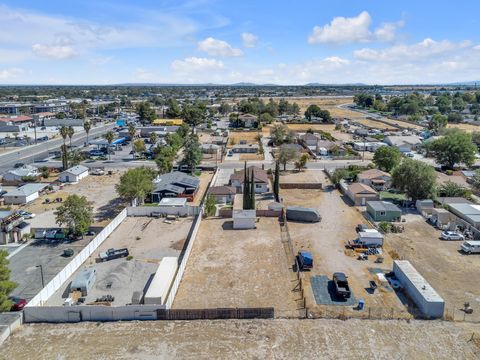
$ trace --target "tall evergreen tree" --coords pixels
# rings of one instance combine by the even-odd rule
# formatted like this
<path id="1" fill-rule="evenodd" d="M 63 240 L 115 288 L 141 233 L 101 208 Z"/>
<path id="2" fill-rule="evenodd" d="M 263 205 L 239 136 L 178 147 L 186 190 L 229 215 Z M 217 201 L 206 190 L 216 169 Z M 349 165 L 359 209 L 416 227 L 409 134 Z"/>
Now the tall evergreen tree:
<path id="1" fill-rule="evenodd" d="M 249 209 L 255 209 L 255 189 L 254 172 L 252 167 L 251 176 L 251 181 L 250 185 L 251 187 L 249 195 L 250 197 L 249 205 Z"/>
<path id="2" fill-rule="evenodd" d="M 248 193 L 249 189 L 248 184 L 248 179 L 246 161 L 244 164 L 244 173 L 243 192 L 243 209 L 247 209 L 248 207 Z"/>
<path id="3" fill-rule="evenodd" d="M 274 181 L 273 188 L 274 186 L 273 192 L 274 190 L 275 199 L 278 203 L 279 199 L 279 176 L 280 172 L 279 161 L 276 161 L 275 166 Z"/>

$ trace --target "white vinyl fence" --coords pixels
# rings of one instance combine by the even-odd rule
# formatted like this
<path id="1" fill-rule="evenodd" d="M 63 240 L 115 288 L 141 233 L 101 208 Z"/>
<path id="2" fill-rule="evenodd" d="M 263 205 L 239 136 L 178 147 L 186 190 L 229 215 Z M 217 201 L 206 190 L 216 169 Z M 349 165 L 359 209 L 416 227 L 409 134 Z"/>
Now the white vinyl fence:
<path id="1" fill-rule="evenodd" d="M 127 216 L 127 209 L 124 209 L 77 255 L 33 298 L 27 305 L 27 307 L 32 306 L 40 306 L 44 304 L 64 283 L 104 241 L 118 226 Z"/>
<path id="2" fill-rule="evenodd" d="M 186 216 L 194 216 L 198 214 L 200 210 L 198 206 L 192 206 L 186 205 L 188 206 L 136 206 L 127 208 L 127 216 L 152 216 L 152 213 L 160 214 L 163 216 L 167 215 Z"/>

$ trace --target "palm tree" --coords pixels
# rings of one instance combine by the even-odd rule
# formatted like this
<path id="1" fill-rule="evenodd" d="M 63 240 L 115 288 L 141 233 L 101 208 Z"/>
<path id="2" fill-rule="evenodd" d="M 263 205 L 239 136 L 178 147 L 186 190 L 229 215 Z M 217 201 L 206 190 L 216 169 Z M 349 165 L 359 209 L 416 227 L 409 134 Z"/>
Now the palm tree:
<path id="1" fill-rule="evenodd" d="M 112 131 L 108 131 L 104 136 L 108 143 L 108 150 L 107 148 L 108 155 L 109 161 L 110 159 L 110 147 L 114 139 L 114 133 Z"/>
<path id="2" fill-rule="evenodd" d="M 87 135 L 86 142 L 88 146 L 88 139 L 89 133 L 91 129 L 91 123 L 89 121 L 85 121 L 83 127 Z"/>
<path id="3" fill-rule="evenodd" d="M 72 126 L 69 126 L 67 129 L 67 136 L 68 134 L 70 144 L 70 148 L 72 148 L 72 138 L 75 132 Z"/>
<path id="4" fill-rule="evenodd" d="M 133 146 L 134 140 L 136 133 L 136 129 L 134 125 L 133 124 L 129 124 L 128 127 L 128 132 L 132 146 L 132 152 L 134 152 Z M 135 158 L 135 153 L 133 153 L 133 158 Z"/>
<path id="5" fill-rule="evenodd" d="M 65 126 L 61 126 L 60 131 L 59 131 L 64 141 L 64 146 L 65 144 L 65 142 L 68 135 L 68 128 Z"/>
<path id="6" fill-rule="evenodd" d="M 63 139 L 62 154 L 62 164 L 65 171 L 68 167 L 68 155 L 66 145 L 66 138 L 68 135 L 68 128 L 65 126 L 61 126 L 60 130 L 59 132 Z"/>

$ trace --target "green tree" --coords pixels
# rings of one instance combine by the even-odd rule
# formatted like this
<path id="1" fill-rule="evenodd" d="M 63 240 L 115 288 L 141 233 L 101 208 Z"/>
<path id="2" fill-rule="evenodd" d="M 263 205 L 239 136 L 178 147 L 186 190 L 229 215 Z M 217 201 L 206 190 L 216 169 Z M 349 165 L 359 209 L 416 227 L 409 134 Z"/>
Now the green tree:
<path id="1" fill-rule="evenodd" d="M 158 138 L 158 136 L 156 132 L 151 132 L 149 135 L 149 139 L 151 144 L 155 144 L 157 142 Z"/>
<path id="2" fill-rule="evenodd" d="M 198 139 L 197 135 L 193 135 L 185 139 L 184 143 L 182 164 L 187 165 L 190 169 L 190 173 L 193 174 L 197 165 L 201 162 L 202 158 L 202 153 Z"/>
<path id="3" fill-rule="evenodd" d="M 480 191 L 480 170 L 477 169 L 474 174 L 474 175 L 471 180 L 471 183 L 474 189 L 478 191 L 479 189 Z"/>
<path id="4" fill-rule="evenodd" d="M 167 104 L 166 117 L 171 119 L 175 118 L 179 118 L 181 115 L 182 110 L 181 109 L 176 99 L 172 98 L 169 98 L 167 102 Z"/>
<path id="5" fill-rule="evenodd" d="M 295 170 L 296 168 L 299 172 L 300 171 L 305 168 L 306 165 L 309 158 L 308 154 L 304 153 L 306 154 L 301 155 L 299 159 L 295 162 Z"/>
<path id="6" fill-rule="evenodd" d="M 471 166 L 475 161 L 475 156 L 477 152 L 477 146 L 473 143 L 471 134 L 465 132 L 457 129 L 450 129 L 444 137 L 432 142 L 431 149 L 437 162 L 440 164 L 449 168 L 453 168 L 457 164 L 464 164 L 467 166 Z"/>
<path id="7" fill-rule="evenodd" d="M 68 167 L 68 150 L 66 144 L 66 139 L 68 136 L 68 128 L 65 126 L 61 126 L 59 132 L 60 134 L 63 139 L 63 146 L 61 147 L 62 151 L 62 162 L 63 168 L 65 171 Z"/>
<path id="8" fill-rule="evenodd" d="M 8 252 L 4 250 L 0 250 L 0 312 L 4 312 L 9 311 L 12 305 L 11 301 L 8 297 L 18 284 L 10 280 L 10 275 L 11 271 L 8 266 L 9 262 L 7 258 Z"/>
<path id="9" fill-rule="evenodd" d="M 135 199 L 142 203 L 147 195 L 152 192 L 154 188 L 153 181 L 155 174 L 152 169 L 144 167 L 139 167 L 130 169 L 121 176 L 119 182 L 116 186 L 116 191 L 120 197 L 130 202 L 134 201 Z"/>
<path id="10" fill-rule="evenodd" d="M 107 148 L 108 155 L 109 161 L 110 159 L 110 148 L 115 136 L 113 132 L 112 131 L 108 131 L 104 136 L 108 143 L 108 150 Z"/>
<path id="11" fill-rule="evenodd" d="M 56 222 L 59 226 L 65 226 L 68 228 L 69 232 L 79 236 L 85 233 L 89 228 L 93 221 L 93 208 L 90 202 L 86 198 L 85 196 L 79 196 L 75 194 L 68 196 L 61 206 L 58 207 L 55 212 Z"/>
<path id="12" fill-rule="evenodd" d="M 143 102 L 138 104 L 137 103 L 136 110 L 140 120 L 141 121 L 145 123 L 151 123 L 156 119 L 156 115 L 155 110 L 151 108 L 150 104 L 147 102 Z"/>
<path id="13" fill-rule="evenodd" d="M 274 181 L 273 185 L 273 189 L 275 197 L 275 199 L 278 203 L 279 199 L 279 190 L 280 174 L 280 170 L 279 161 L 275 161 Z"/>
<path id="14" fill-rule="evenodd" d="M 250 182 L 250 186 L 249 197 L 250 195 L 249 203 L 250 209 L 253 210 L 255 209 L 255 193 L 256 195 L 255 189 L 255 185 L 254 172 L 252 167 Z"/>
<path id="15" fill-rule="evenodd" d="M 184 104 L 182 111 L 182 117 L 186 123 L 190 125 L 193 131 L 195 127 L 204 122 L 206 118 L 206 108 L 205 104 L 201 103 L 195 103 L 193 104 Z"/>
<path id="16" fill-rule="evenodd" d="M 395 188 L 406 193 L 412 200 L 427 199 L 433 198 L 435 194 L 436 178 L 435 169 L 431 166 L 417 160 L 408 159 L 404 159 L 401 164 L 394 169 L 392 175 L 392 183 Z"/>
<path id="17" fill-rule="evenodd" d="M 208 194 L 205 203 L 205 214 L 207 217 L 212 216 L 214 216 L 216 212 L 216 205 L 215 196 L 211 194 Z"/>
<path id="18" fill-rule="evenodd" d="M 463 122 L 463 116 L 459 113 L 449 113 L 447 119 L 448 123 L 459 123 Z"/>
<path id="19" fill-rule="evenodd" d="M 305 118 L 309 121 L 311 121 L 313 117 L 320 118 L 321 118 L 323 122 L 330 122 L 331 120 L 331 116 L 329 111 L 327 110 L 322 110 L 319 106 L 315 105 L 310 105 L 305 112 Z"/>
<path id="20" fill-rule="evenodd" d="M 447 117 L 439 113 L 434 113 L 428 121 L 428 128 L 433 131 L 437 132 L 442 129 L 445 128 L 448 122 Z"/>
<path id="21" fill-rule="evenodd" d="M 278 146 L 279 145 L 281 145 L 284 141 L 286 137 L 289 130 L 287 126 L 283 125 L 274 125 L 270 130 L 270 136 L 272 139 L 274 144 Z"/>
<path id="22" fill-rule="evenodd" d="M 299 152 L 296 148 L 287 146 L 282 146 L 279 151 L 278 154 L 278 161 L 284 166 L 284 170 L 285 172 L 286 168 L 287 163 L 294 162 L 299 156 Z"/>
<path id="23" fill-rule="evenodd" d="M 91 122 L 87 121 L 85 121 L 83 125 L 83 127 L 85 131 L 87 136 L 86 141 L 87 145 L 89 141 L 89 133 L 91 129 L 92 125 Z"/>
<path id="24" fill-rule="evenodd" d="M 134 141 L 132 147 L 133 145 L 133 150 L 136 154 L 140 154 L 145 152 L 146 151 L 146 147 L 145 143 L 142 139 L 138 139 Z"/>
<path id="25" fill-rule="evenodd" d="M 260 123 L 269 124 L 273 122 L 274 120 L 274 118 L 267 112 L 265 112 L 260 115 L 258 119 Z"/>
<path id="26" fill-rule="evenodd" d="M 437 195 L 441 197 L 457 197 L 470 198 L 471 196 L 471 191 L 467 188 L 460 185 L 451 181 L 447 181 L 440 186 L 437 191 Z"/>
<path id="27" fill-rule="evenodd" d="M 249 209 L 249 204 L 250 198 L 249 194 L 250 190 L 248 173 L 247 170 L 247 165 L 245 160 L 244 165 L 244 174 L 243 189 L 242 194 L 243 192 L 243 209 Z"/>
<path id="28" fill-rule="evenodd" d="M 400 163 L 401 159 L 401 152 L 395 147 L 385 146 L 381 146 L 376 150 L 374 154 L 373 161 L 378 168 L 384 171 L 389 172 Z"/>
<path id="29" fill-rule="evenodd" d="M 162 174 L 168 173 L 172 171 L 173 167 L 173 160 L 174 162 L 176 152 L 174 150 L 171 146 L 162 146 L 157 150 L 155 158 L 155 162 L 156 162 L 159 173 Z"/>
<path id="30" fill-rule="evenodd" d="M 231 110 L 231 106 L 228 103 L 224 102 L 223 101 L 220 105 L 218 111 L 219 109 L 220 114 L 224 115 L 224 116 L 230 113 L 232 109 Z"/>

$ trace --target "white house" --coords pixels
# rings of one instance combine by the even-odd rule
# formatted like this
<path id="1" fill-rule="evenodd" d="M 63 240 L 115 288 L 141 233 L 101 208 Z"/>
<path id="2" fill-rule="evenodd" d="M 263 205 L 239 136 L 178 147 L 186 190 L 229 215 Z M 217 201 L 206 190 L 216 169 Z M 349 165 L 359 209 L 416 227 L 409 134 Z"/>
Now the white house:
<path id="1" fill-rule="evenodd" d="M 69 183 L 75 183 L 88 176 L 89 174 L 89 169 L 86 167 L 82 165 L 79 165 L 72 167 L 62 172 L 59 176 L 59 181 Z"/>
<path id="2" fill-rule="evenodd" d="M 236 192 L 236 188 L 232 186 L 215 186 L 210 188 L 208 193 L 214 197 L 217 204 L 222 204 L 233 203 L 235 196 Z"/>
<path id="3" fill-rule="evenodd" d="M 386 136 L 384 140 L 385 143 L 391 146 L 397 147 L 402 153 L 410 152 L 418 147 L 422 143 L 421 139 L 417 136 L 413 135 L 409 135 L 407 136 Z"/>
<path id="4" fill-rule="evenodd" d="M 269 180 L 268 175 L 266 171 L 258 167 L 254 166 L 247 167 L 247 173 L 248 179 L 251 179 L 252 173 L 253 173 L 255 185 L 255 193 L 265 193 L 269 191 Z M 243 185 L 245 174 L 245 170 L 235 171 L 230 177 L 230 185 L 236 188 L 237 193 L 241 193 L 243 189 Z"/>
<path id="5" fill-rule="evenodd" d="M 37 177 L 39 174 L 38 169 L 34 166 L 29 165 L 25 165 L 25 166 L 18 168 L 10 170 L 3 176 L 3 180 L 8 182 L 21 181 L 25 177 Z"/>
<path id="6" fill-rule="evenodd" d="M 29 183 L 9 192 L 4 195 L 4 200 L 5 204 L 26 204 L 33 201 L 39 197 L 39 192 L 45 188 L 50 184 L 40 183 Z"/>

